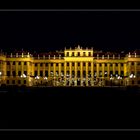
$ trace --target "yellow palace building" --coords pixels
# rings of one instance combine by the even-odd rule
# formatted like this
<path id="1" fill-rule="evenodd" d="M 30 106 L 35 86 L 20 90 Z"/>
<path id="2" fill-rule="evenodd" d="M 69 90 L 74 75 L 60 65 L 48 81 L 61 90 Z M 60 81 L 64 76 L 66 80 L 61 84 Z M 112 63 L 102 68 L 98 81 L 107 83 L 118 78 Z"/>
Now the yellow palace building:
<path id="1" fill-rule="evenodd" d="M 9 54 L 1 53 L 0 56 L 0 85 L 15 85 L 22 86 L 20 85 L 33 86 L 41 85 L 48 86 L 113 86 L 140 86 L 140 56 L 138 51 L 131 52 L 127 54 L 121 53 L 118 54 L 109 52 L 105 53 L 101 51 L 94 51 L 93 48 L 89 49 L 87 48 L 83 48 L 78 45 L 78 46 L 74 48 L 64 49 L 64 51 L 60 51 L 52 52 L 41 54 L 31 54 L 28 52 L 18 52 Z"/>

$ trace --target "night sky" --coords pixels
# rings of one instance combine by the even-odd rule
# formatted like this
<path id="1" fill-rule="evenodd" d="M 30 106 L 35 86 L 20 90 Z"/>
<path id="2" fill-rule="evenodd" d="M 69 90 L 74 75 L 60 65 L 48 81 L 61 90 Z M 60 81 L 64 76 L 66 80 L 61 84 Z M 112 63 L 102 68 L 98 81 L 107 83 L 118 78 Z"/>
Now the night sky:
<path id="1" fill-rule="evenodd" d="M 64 49 L 65 46 L 69 48 L 71 46 L 73 48 L 79 44 L 83 47 L 93 47 L 97 50 L 111 51 L 126 50 L 128 51 L 132 49 L 133 50 L 140 48 L 140 12 L 128 11 L 76 11 L 35 11 L 37 12 L 29 11 L 16 11 L 18 12 L 10 11 L 5 12 L 0 10 L 0 47 L 4 50 L 12 51 L 14 49 L 20 50 L 23 48 L 24 50 L 35 51 L 39 52 Z"/>

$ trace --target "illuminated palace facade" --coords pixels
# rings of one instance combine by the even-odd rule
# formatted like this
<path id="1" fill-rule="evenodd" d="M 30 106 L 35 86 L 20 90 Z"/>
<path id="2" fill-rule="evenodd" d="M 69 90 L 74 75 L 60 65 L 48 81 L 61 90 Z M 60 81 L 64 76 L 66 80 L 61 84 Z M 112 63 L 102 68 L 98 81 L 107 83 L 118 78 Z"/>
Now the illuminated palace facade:
<path id="1" fill-rule="evenodd" d="M 135 86 L 140 86 L 140 57 L 137 51 L 126 54 L 122 53 L 117 54 L 108 52 L 104 53 L 100 51 L 94 51 L 93 48 L 89 49 L 87 48 L 83 48 L 78 45 L 78 47 L 66 49 L 62 51 L 51 52 L 42 54 L 31 54 L 28 52 L 18 52 L 9 54 L 1 53 L 0 58 L 0 85 L 4 84 L 5 85 L 15 85 L 22 86 L 20 85 L 33 86 L 37 86 L 41 85 L 48 86 L 116 86 L 130 86 L 128 85 Z"/>

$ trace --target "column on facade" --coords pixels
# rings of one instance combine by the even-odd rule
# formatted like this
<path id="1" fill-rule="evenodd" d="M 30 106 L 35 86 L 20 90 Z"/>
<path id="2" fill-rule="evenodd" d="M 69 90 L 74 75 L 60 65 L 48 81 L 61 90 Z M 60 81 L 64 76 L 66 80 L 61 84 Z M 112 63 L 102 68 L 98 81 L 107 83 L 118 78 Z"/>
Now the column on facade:
<path id="1" fill-rule="evenodd" d="M 124 76 L 127 76 L 127 66 L 125 62 L 124 65 Z"/>
<path id="2" fill-rule="evenodd" d="M 124 63 L 124 76 L 126 76 L 126 71 L 127 73 L 126 67 L 126 63 Z"/>
<path id="3" fill-rule="evenodd" d="M 20 62 L 15 62 L 16 70 L 16 78 L 18 75 L 18 63 Z"/>
<path id="4" fill-rule="evenodd" d="M 27 65 L 27 83 L 29 86 L 30 82 L 29 84 L 30 72 L 30 62 L 28 60 Z"/>
<path id="5" fill-rule="evenodd" d="M 10 62 L 10 76 L 14 75 L 12 73 L 12 62 Z"/>
<path id="6" fill-rule="evenodd" d="M 51 69 L 51 65 L 52 64 L 48 63 L 48 75 L 49 79 L 50 77 L 51 73 L 50 75 Z"/>
<path id="7" fill-rule="evenodd" d="M 91 86 L 93 86 L 94 82 L 93 83 L 94 78 L 93 71 L 94 73 L 93 66 L 93 61 L 91 61 Z"/>
<path id="8" fill-rule="evenodd" d="M 37 66 L 37 75 L 40 76 L 40 63 L 38 63 Z"/>
<path id="9" fill-rule="evenodd" d="M 80 62 L 80 75 L 81 79 L 80 77 L 81 81 L 81 86 L 83 86 L 83 62 Z"/>
<path id="10" fill-rule="evenodd" d="M 102 63 L 102 76 L 104 79 L 105 71 L 105 65 L 106 64 Z"/>
<path id="11" fill-rule="evenodd" d="M 24 72 L 24 62 L 22 60 L 21 65 L 21 73 L 23 76 Z"/>
<path id="12" fill-rule="evenodd" d="M 110 63 L 107 63 L 107 77 L 110 77 Z"/>
<path id="13" fill-rule="evenodd" d="M 66 85 L 66 62 L 64 62 L 64 85 Z"/>
<path id="14" fill-rule="evenodd" d="M 124 76 L 127 76 L 127 65 L 128 64 L 124 63 Z M 127 85 L 127 82 L 125 78 L 124 84 Z"/>
<path id="15" fill-rule="evenodd" d="M 18 62 L 15 62 L 15 70 L 16 78 L 18 78 Z M 17 80 L 15 82 L 17 85 Z"/>
<path id="16" fill-rule="evenodd" d="M 7 80 L 6 79 L 7 72 L 6 61 L 2 62 L 4 63 L 3 71 L 2 69 L 3 75 L 2 73 L 3 76 L 3 78 L 2 76 L 3 80 Z"/>
<path id="17" fill-rule="evenodd" d="M 24 73 L 24 61 L 22 61 L 21 64 L 21 75 L 25 74 Z M 23 85 L 23 80 L 21 82 Z"/>
<path id="18" fill-rule="evenodd" d="M 43 77 L 47 76 L 45 74 L 45 63 L 43 63 Z"/>
<path id="19" fill-rule="evenodd" d="M 75 86 L 77 86 L 77 62 L 75 62 Z"/>
<path id="20" fill-rule="evenodd" d="M 105 69 L 105 64 L 104 63 L 100 64 L 102 65 L 102 85 L 104 85 L 104 81 Z"/>
<path id="21" fill-rule="evenodd" d="M 36 75 L 35 74 L 34 71 L 35 73 L 35 65 L 36 64 L 32 63 L 32 76 Z"/>
<path id="22" fill-rule="evenodd" d="M 72 63 L 71 61 L 69 65 L 70 67 L 70 74 L 69 72 L 70 76 L 69 79 L 70 77 L 69 81 L 69 85 L 71 85 L 72 79 Z"/>
<path id="23" fill-rule="evenodd" d="M 54 77 L 56 77 L 56 63 L 53 63 L 53 69 Z"/>
<path id="24" fill-rule="evenodd" d="M 86 86 L 88 86 L 88 62 L 86 62 Z"/>
<path id="25" fill-rule="evenodd" d="M 59 63 L 58 65 L 59 69 L 58 67 L 59 71 L 58 69 L 59 77 L 61 77 L 61 63 Z"/>
<path id="26" fill-rule="evenodd" d="M 128 76 L 130 76 L 131 72 L 131 62 L 129 62 L 128 65 Z"/>
<path id="27" fill-rule="evenodd" d="M 53 63 L 53 67 L 54 79 L 54 85 L 56 85 L 56 63 Z"/>
<path id="28" fill-rule="evenodd" d="M 118 75 L 122 74 L 121 73 L 121 64 L 119 62 L 118 67 Z"/>
<path id="29" fill-rule="evenodd" d="M 27 76 L 30 76 L 30 62 L 28 60 L 27 65 Z"/>
<path id="30" fill-rule="evenodd" d="M 115 75 L 115 63 L 113 63 L 113 75 Z"/>
<path id="31" fill-rule="evenodd" d="M 134 65 L 135 75 L 137 79 L 137 62 L 134 62 Z"/>
<path id="32" fill-rule="evenodd" d="M 97 71 L 96 69 L 97 73 L 96 71 L 97 75 L 97 78 L 99 78 L 99 63 L 97 63 L 96 67 L 97 65 Z"/>

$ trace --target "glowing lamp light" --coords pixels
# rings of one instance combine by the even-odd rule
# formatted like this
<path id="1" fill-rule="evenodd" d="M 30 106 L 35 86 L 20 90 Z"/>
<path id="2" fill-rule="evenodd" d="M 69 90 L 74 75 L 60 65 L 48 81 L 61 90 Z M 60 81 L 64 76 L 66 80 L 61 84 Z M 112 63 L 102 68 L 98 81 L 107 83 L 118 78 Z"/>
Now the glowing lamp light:
<path id="1" fill-rule="evenodd" d="M 39 79 L 39 76 L 36 76 L 35 79 Z"/>
<path id="2" fill-rule="evenodd" d="M 118 80 L 119 79 L 122 77 L 118 76 Z"/>
<path id="3" fill-rule="evenodd" d="M 23 77 L 26 78 L 26 76 L 27 75 L 23 74 Z"/>
<path id="4" fill-rule="evenodd" d="M 132 75 L 131 73 L 130 78 L 133 78 L 133 74 Z"/>
<path id="5" fill-rule="evenodd" d="M 0 75 L 2 75 L 2 72 L 0 72 Z"/>
<path id="6" fill-rule="evenodd" d="M 47 80 L 47 77 L 44 77 L 45 80 Z"/>
<path id="7" fill-rule="evenodd" d="M 112 78 L 114 77 L 110 77 L 110 80 L 114 79 Z"/>

